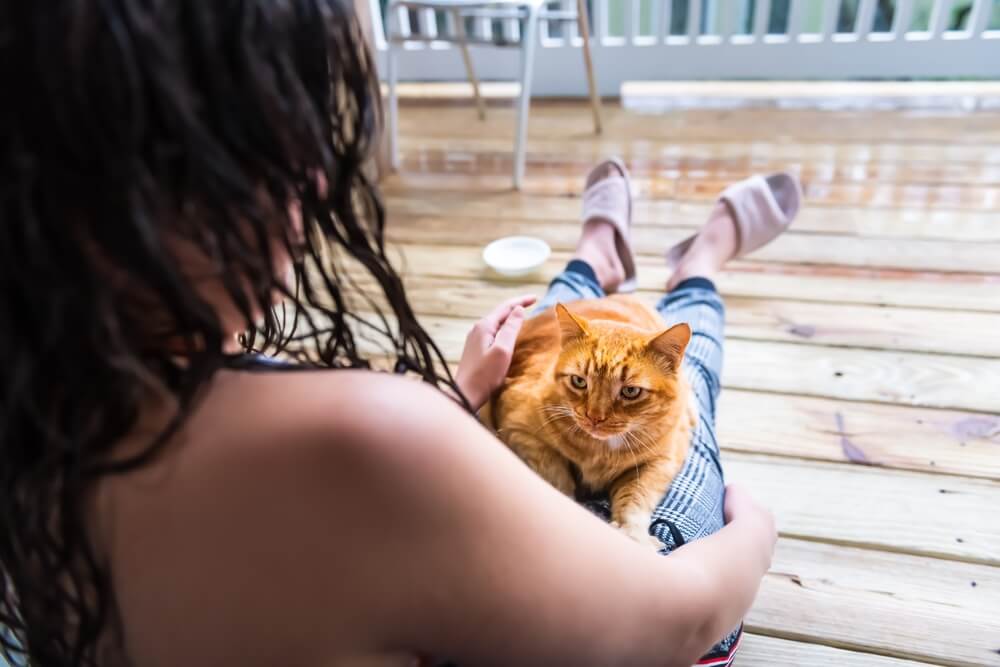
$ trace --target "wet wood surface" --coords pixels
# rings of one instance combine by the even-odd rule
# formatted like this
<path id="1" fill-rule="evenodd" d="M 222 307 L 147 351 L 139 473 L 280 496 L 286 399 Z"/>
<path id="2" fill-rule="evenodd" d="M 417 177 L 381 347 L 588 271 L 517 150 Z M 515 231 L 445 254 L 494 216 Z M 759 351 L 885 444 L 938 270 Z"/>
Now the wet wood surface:
<path id="1" fill-rule="evenodd" d="M 434 101 L 408 99 L 401 108 L 402 168 L 383 183 L 393 253 L 417 313 L 453 363 L 469 325 L 502 298 L 541 290 L 571 255 L 578 229 L 579 195 L 588 166 L 605 155 L 622 155 L 636 174 L 634 219 L 641 299 L 656 300 L 670 274 L 661 259 L 664 248 L 696 230 L 725 184 L 755 173 L 787 168 L 801 176 L 807 202 L 791 232 L 750 258 L 732 264 L 716 281 L 727 302 L 726 364 L 718 424 L 728 476 L 744 483 L 775 510 L 781 535 L 774 565 L 750 614 L 740 665 L 826 665 L 900 667 L 919 665 L 1000 665 L 1000 399 L 1000 111 L 849 111 L 767 108 L 695 109 L 648 114 L 605 102 L 603 135 L 594 137 L 586 103 L 537 103 L 531 113 L 525 188 L 512 192 L 509 177 L 514 118 L 508 99 L 491 97 L 487 121 L 479 122 L 471 103 Z M 479 258 L 484 243 L 507 234 L 529 234 L 546 239 L 555 252 L 540 272 L 512 280 L 492 275 Z"/>

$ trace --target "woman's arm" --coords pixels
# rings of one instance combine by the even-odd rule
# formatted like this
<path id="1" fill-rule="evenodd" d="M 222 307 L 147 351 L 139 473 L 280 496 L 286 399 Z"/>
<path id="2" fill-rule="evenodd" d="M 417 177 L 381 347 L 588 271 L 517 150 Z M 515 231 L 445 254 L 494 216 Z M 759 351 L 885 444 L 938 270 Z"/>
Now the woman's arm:
<path id="1" fill-rule="evenodd" d="M 331 417 L 330 468 L 352 469 L 356 514 L 339 535 L 331 534 L 331 558 L 344 551 L 344 535 L 350 535 L 355 548 L 343 567 L 355 573 L 369 597 L 358 601 L 389 645 L 415 648 L 456 659 L 460 664 L 663 664 L 690 665 L 743 618 L 769 565 L 775 537 L 773 522 L 743 494 L 735 493 L 729 504 L 733 519 L 723 531 L 687 546 L 665 558 L 619 534 L 543 482 L 473 420 L 432 390 L 391 378 L 375 378 L 364 396 L 375 396 L 345 424 L 340 411 Z M 343 489 L 331 488 L 330 504 L 343 504 Z M 320 568 L 325 558 L 318 557 L 310 566 Z"/>
<path id="2" fill-rule="evenodd" d="M 689 665 L 742 618 L 769 563 L 775 532 L 767 514 L 735 492 L 730 499 L 731 523 L 722 531 L 663 557 L 621 535 L 544 483 L 455 403 L 429 387 L 400 377 L 340 371 L 331 373 L 225 374 L 185 429 L 192 441 L 141 475 L 120 478 L 107 514 L 117 596 L 129 651 L 137 664 L 170 665 L 197 656 L 191 664 L 335 664 L 346 657 L 396 651 L 418 651 L 451 658 L 465 665 Z"/>

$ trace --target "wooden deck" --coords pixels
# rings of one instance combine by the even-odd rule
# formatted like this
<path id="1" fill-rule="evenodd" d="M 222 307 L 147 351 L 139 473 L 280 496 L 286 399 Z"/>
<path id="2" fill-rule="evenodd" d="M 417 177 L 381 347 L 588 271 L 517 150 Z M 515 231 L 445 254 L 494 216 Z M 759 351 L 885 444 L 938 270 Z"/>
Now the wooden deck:
<path id="1" fill-rule="evenodd" d="M 653 301 L 667 278 L 661 251 L 703 221 L 717 192 L 729 182 L 757 172 L 788 168 L 802 174 L 808 204 L 790 233 L 722 275 L 719 284 L 728 304 L 727 355 L 719 427 L 729 479 L 745 482 L 777 515 L 781 535 L 773 567 L 746 622 L 750 633 L 738 664 L 827 666 L 1000 665 L 1000 155 L 1000 111 L 970 113 L 925 111 L 693 110 L 647 116 L 607 103 L 604 136 L 592 136 L 586 104 L 545 102 L 532 109 L 526 186 L 521 194 L 510 191 L 513 109 L 494 99 L 486 121 L 478 122 L 470 104 L 437 101 L 405 101 L 401 111 L 402 170 L 384 182 L 390 237 L 401 250 L 411 300 L 448 355 L 455 359 L 469 324 L 503 297 L 541 289 L 566 260 L 577 236 L 578 195 L 588 166 L 606 155 L 622 155 L 631 166 L 639 189 L 634 226 L 642 296 Z M 555 251 L 543 273 L 515 283 L 488 276 L 480 260 L 484 243 L 515 232 L 541 236 Z"/>

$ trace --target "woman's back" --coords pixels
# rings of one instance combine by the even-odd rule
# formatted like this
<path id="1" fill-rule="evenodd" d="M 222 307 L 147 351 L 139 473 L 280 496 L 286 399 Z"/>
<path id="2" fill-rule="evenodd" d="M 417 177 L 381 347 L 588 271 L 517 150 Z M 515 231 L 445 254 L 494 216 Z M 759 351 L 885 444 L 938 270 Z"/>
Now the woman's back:
<path id="1" fill-rule="evenodd" d="M 140 471 L 102 481 L 95 500 L 95 530 L 113 571 L 122 643 L 133 665 L 197 665 L 354 664 L 353 658 L 410 664 L 414 654 L 379 646 L 361 630 L 371 622 L 377 582 L 361 583 L 359 566 L 370 550 L 356 524 L 381 524 L 376 496 L 392 489 L 372 488 L 358 469 L 345 463 L 365 439 L 346 418 L 331 419 L 351 403 L 363 415 L 373 410 L 365 396 L 384 394 L 391 402 L 427 399 L 416 385 L 364 372 L 225 372 L 216 375 L 199 405 L 155 462 Z M 173 410 L 168 406 L 151 406 L 136 432 L 121 447 L 142 447 L 149 434 L 158 432 Z"/>

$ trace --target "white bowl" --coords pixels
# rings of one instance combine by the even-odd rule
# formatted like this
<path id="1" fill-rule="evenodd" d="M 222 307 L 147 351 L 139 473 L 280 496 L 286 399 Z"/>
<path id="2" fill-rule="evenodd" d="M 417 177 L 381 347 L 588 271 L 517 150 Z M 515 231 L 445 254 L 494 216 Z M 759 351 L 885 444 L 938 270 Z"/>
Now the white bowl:
<path id="1" fill-rule="evenodd" d="M 541 268 L 551 253 L 549 245 L 541 239 L 527 236 L 511 236 L 496 240 L 487 245 L 483 251 L 483 259 L 488 266 L 499 274 L 507 276 L 518 276 L 528 274 Z"/>

